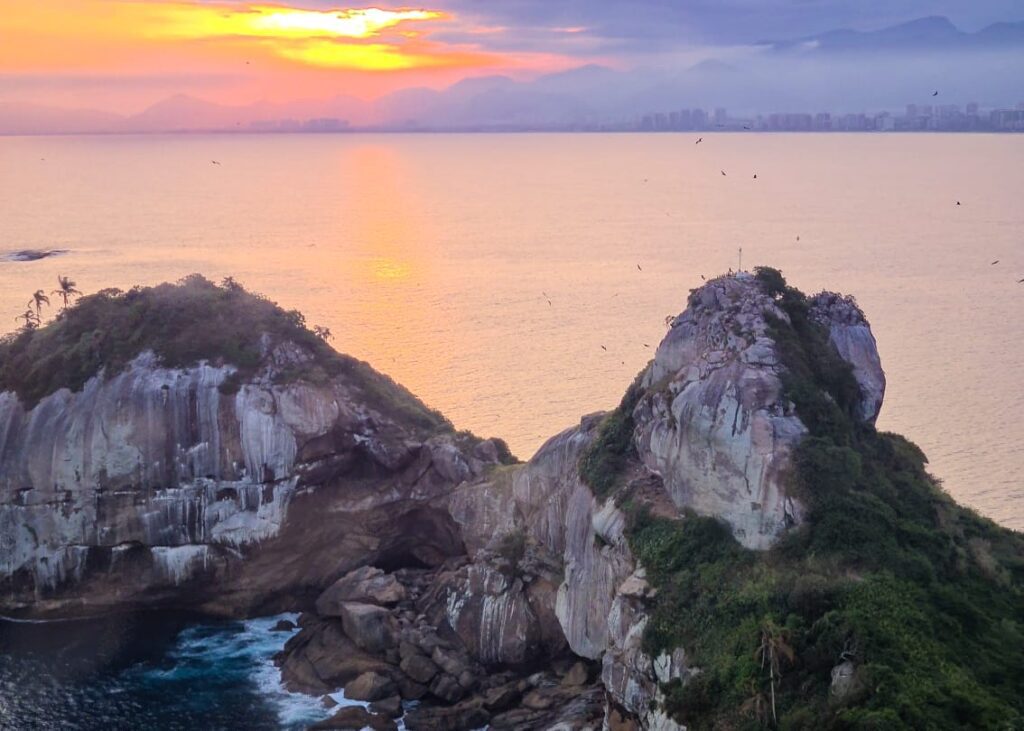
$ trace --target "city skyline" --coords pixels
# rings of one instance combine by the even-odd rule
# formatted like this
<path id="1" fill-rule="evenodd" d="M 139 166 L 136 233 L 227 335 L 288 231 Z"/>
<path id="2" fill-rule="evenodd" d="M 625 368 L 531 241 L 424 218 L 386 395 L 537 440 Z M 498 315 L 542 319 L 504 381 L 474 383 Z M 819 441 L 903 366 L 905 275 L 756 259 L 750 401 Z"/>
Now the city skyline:
<path id="1" fill-rule="evenodd" d="M 535 0 L 479 6 L 464 0 L 439 0 L 428 7 L 337 7 L 313 0 L 273 4 L 179 0 L 48 0 L 9 8 L 0 21 L 0 133 L 99 132 L 255 128 L 272 121 L 345 120 L 352 128 L 571 128 L 629 124 L 632 118 L 678 106 L 734 109 L 739 117 L 821 109 L 837 114 L 902 110 L 909 99 L 925 103 L 934 89 L 942 88 L 942 100 L 1008 110 L 1021 100 L 1018 79 L 1024 77 L 1024 21 L 1013 3 L 990 0 L 966 8 L 939 0 L 920 0 L 863 14 L 854 3 L 783 0 L 738 4 L 728 13 L 703 1 L 672 5 L 646 0 L 628 6 L 610 2 L 543 4 Z"/>

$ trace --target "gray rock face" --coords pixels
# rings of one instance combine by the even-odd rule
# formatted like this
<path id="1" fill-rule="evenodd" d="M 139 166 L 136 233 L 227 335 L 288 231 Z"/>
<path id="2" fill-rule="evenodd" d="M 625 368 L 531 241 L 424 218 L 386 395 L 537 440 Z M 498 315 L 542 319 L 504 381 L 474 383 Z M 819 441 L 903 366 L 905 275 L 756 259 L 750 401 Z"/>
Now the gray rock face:
<path id="1" fill-rule="evenodd" d="M 852 296 L 845 296 L 831 292 L 822 292 L 811 298 L 811 317 L 828 329 L 831 341 L 841 357 L 850 364 L 861 391 L 861 399 L 857 414 L 860 420 L 871 423 L 875 422 L 882 406 L 886 383 L 885 375 L 882 369 L 875 339 L 863 313 Z"/>
<path id="2" fill-rule="evenodd" d="M 746 547 L 764 550 L 801 517 L 801 506 L 786 495 L 783 486 L 791 452 L 807 430 L 781 394 L 781 366 L 773 339 L 769 338 L 766 312 L 781 320 L 789 320 L 752 276 L 744 274 L 716 279 L 692 293 L 688 309 L 674 320 L 642 382 L 647 393 L 633 414 L 638 424 L 635 439 L 643 463 L 663 478 L 668 493 L 679 508 L 691 508 L 700 514 L 718 517 L 728 523 L 737 539 Z"/>
<path id="3" fill-rule="evenodd" d="M 346 571 L 371 561 L 407 556 L 431 566 L 464 550 L 451 517 L 424 504 L 489 468 L 470 438 L 425 433 L 377 409 L 374 397 L 344 375 L 324 384 L 274 382 L 276 363 L 302 361 L 306 353 L 286 342 L 271 352 L 267 371 L 228 396 L 219 388 L 233 369 L 202 364 L 186 369 L 162 369 L 151 354 L 143 354 L 118 376 L 91 378 L 81 392 L 57 391 L 28 411 L 13 393 L 0 393 L 0 612 L 35 616 L 79 614 L 151 605 L 189 606 L 227 615 L 295 605 L 295 598 L 319 591 Z"/>

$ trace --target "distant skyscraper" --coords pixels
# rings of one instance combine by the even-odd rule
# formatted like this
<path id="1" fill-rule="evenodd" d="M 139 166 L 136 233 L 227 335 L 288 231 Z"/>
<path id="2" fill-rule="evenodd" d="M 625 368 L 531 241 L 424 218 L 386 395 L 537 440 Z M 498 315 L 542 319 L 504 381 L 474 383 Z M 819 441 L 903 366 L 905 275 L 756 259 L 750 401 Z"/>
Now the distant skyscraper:
<path id="1" fill-rule="evenodd" d="M 715 109 L 714 114 L 714 120 L 716 125 L 725 125 L 727 118 L 727 113 L 726 109 L 721 107 Z"/>

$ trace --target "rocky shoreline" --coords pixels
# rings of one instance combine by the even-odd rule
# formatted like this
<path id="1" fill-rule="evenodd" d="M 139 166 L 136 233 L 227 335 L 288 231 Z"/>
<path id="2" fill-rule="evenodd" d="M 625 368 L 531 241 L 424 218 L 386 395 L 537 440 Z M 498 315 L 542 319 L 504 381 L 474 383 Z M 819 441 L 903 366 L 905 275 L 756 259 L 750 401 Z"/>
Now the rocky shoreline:
<path id="1" fill-rule="evenodd" d="M 530 728 L 595 729 L 603 720 L 605 693 L 597 679 L 600 667 L 571 655 L 563 642 L 549 654 L 527 659 L 529 632 L 541 629 L 538 625 L 502 637 L 507 652 L 520 654 L 522 662 L 494 664 L 482 662 L 479 646 L 473 647 L 445 622 L 448 602 L 457 600 L 449 588 L 472 570 L 467 558 L 451 560 L 439 569 L 401 569 L 390 575 L 373 568 L 357 569 L 338 580 L 317 602 L 317 610 L 300 616 L 300 632 L 291 638 L 277 659 L 287 689 L 318 695 L 343 687 L 346 699 L 369 702 L 367 710 L 345 707 L 315 728 L 396 728 L 393 719 L 401 717 L 407 729 Z M 497 568 L 501 575 L 487 577 L 500 594 L 512 587 L 506 579 L 517 569 L 505 560 Z"/>
<path id="2" fill-rule="evenodd" d="M 0 611 L 31 617 L 72 616 L 88 612 L 172 606 L 223 616 L 302 610 L 298 632 L 276 659 L 288 689 L 320 696 L 343 689 L 347 698 L 369 702 L 368 708 L 345 708 L 317 727 L 393 729 L 399 716 L 408 729 L 589 729 L 678 731 L 684 727 L 665 710 L 666 690 L 701 674 L 683 646 L 653 651 L 643 643 L 655 590 L 630 546 L 626 528 L 636 511 L 673 520 L 689 514 L 716 518 L 745 550 L 764 551 L 805 520 L 805 506 L 788 489 L 793 452 L 808 430 L 783 392 L 784 366 L 772 327 L 790 319 L 763 282 L 745 273 L 716 278 L 696 290 L 617 411 L 589 416 L 547 442 L 528 463 L 512 463 L 501 443 L 455 432 L 389 383 L 346 365 L 324 369 L 331 377 L 297 378 L 328 356 L 290 340 L 262 335 L 260 369 L 232 391 L 233 366 L 219 361 L 171 370 L 144 352 L 118 375 L 93 377 L 80 392 L 57 391 L 29 407 L 12 391 L 0 395 Z M 879 412 L 885 381 L 868 323 L 850 298 L 821 294 L 808 307 L 859 385 L 856 419 L 870 426 Z"/>

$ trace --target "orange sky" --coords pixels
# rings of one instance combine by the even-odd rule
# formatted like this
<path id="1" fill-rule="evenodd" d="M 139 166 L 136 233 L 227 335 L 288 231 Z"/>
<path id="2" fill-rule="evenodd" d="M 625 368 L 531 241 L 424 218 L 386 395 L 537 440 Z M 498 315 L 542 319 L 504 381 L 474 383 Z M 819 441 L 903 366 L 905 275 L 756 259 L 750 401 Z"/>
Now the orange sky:
<path id="1" fill-rule="evenodd" d="M 173 93 L 188 93 L 226 104 L 328 97 L 344 93 L 369 99 L 405 86 L 444 86 L 467 76 L 497 73 L 527 75 L 579 65 L 580 61 L 551 54 L 499 52 L 471 42 L 449 43 L 434 37 L 439 33 L 456 33 L 465 38 L 483 38 L 504 32 L 501 28 L 474 27 L 471 22 L 439 9 L 389 6 L 317 9 L 298 1 L 287 4 L 180 0 L 36 0 L 6 4 L 0 15 L 0 77 L 9 83 L 0 87 L 0 98 L 64 106 L 89 106 L 131 113 Z"/>

